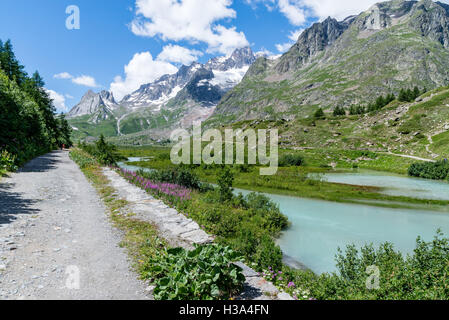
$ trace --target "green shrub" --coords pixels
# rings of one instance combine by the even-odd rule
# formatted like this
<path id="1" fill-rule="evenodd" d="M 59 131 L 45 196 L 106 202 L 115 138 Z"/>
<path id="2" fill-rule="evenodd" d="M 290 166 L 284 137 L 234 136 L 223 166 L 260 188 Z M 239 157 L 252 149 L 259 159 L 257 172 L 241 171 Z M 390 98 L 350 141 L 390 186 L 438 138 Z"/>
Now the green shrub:
<path id="1" fill-rule="evenodd" d="M 96 159 L 100 164 L 105 165 L 116 165 L 117 162 L 126 159 L 117 153 L 117 149 L 115 145 L 106 142 L 104 135 L 100 135 L 99 140 L 93 144 L 89 144 L 81 143 L 79 146 L 82 150 L 88 153 Z"/>
<path id="2" fill-rule="evenodd" d="M 410 166 L 407 173 L 411 176 L 437 180 L 443 180 L 449 178 L 449 163 L 446 159 L 441 161 L 433 162 L 424 162 L 414 163 Z"/>
<path id="3" fill-rule="evenodd" d="M 346 111 L 345 108 L 338 106 L 334 109 L 333 114 L 335 116 L 344 116 L 346 115 Z"/>
<path id="4" fill-rule="evenodd" d="M 183 186 L 187 188 L 198 190 L 205 190 L 208 186 L 202 183 L 201 183 L 197 175 L 190 170 L 185 168 L 178 167 L 162 170 L 155 170 L 150 172 L 146 172 L 142 170 L 138 170 L 137 174 L 141 176 L 151 180 L 155 182 L 164 182 L 176 184 Z"/>
<path id="5" fill-rule="evenodd" d="M 312 296 L 318 299 L 332 299 L 357 300 L 361 299 L 378 300 L 447 300 L 449 296 L 448 284 L 449 270 L 449 239 L 444 237 L 439 230 L 433 241 L 426 242 L 418 237 L 413 255 L 405 257 L 399 252 L 395 251 L 392 244 L 386 243 L 375 249 L 370 245 L 365 246 L 358 250 L 353 246 L 348 246 L 345 252 L 340 251 L 337 256 L 338 273 L 326 274 L 312 278 L 308 278 L 307 283 L 302 282 L 311 292 Z M 367 282 L 373 284 L 368 276 L 373 274 L 373 265 L 379 269 L 379 288 L 367 288 Z"/>
<path id="6" fill-rule="evenodd" d="M 219 219 L 216 223 L 216 235 L 217 235 L 224 238 L 233 238 L 237 232 L 240 226 L 241 222 L 241 217 L 236 214 L 233 212 L 225 212 L 225 214 L 220 215 Z"/>
<path id="7" fill-rule="evenodd" d="M 278 205 L 273 202 L 267 197 L 264 195 L 253 192 L 247 195 L 244 199 L 246 203 L 246 207 L 250 210 L 252 215 L 256 215 L 264 218 L 266 220 L 263 224 L 264 228 L 265 228 L 274 234 L 278 231 L 285 229 L 289 226 L 288 218 L 284 215 L 281 212 Z"/>
<path id="8" fill-rule="evenodd" d="M 256 270 L 261 271 L 267 268 L 279 269 L 282 267 L 282 263 L 283 255 L 282 251 L 278 245 L 276 245 L 272 238 L 266 235 L 261 238 L 261 239 L 252 258 L 253 263 L 257 265 Z"/>
<path id="9" fill-rule="evenodd" d="M 76 148 L 71 150 L 69 155 L 72 160 L 82 169 L 92 166 L 94 166 L 98 165 L 98 164 L 94 157 L 87 153 L 79 149 L 76 149 Z"/>
<path id="10" fill-rule="evenodd" d="M 412 102 L 416 100 L 421 94 L 426 92 L 426 89 L 422 90 L 424 91 L 422 93 L 419 88 L 415 86 L 413 90 L 412 91 L 409 87 L 407 90 L 403 89 L 401 89 L 398 97 L 398 100 L 402 102 Z"/>
<path id="11" fill-rule="evenodd" d="M 245 279 L 241 268 L 232 263 L 240 260 L 240 256 L 228 247 L 217 245 L 196 245 L 194 250 L 188 251 L 182 248 L 169 249 L 161 256 L 149 260 L 145 267 L 145 271 L 148 277 L 157 283 L 154 292 L 154 296 L 156 300 L 199 300 L 228 299 L 241 291 Z"/>
<path id="12" fill-rule="evenodd" d="M 233 196 L 233 190 L 232 186 L 233 184 L 234 178 L 233 174 L 228 166 L 225 166 L 220 175 L 218 178 L 218 187 L 220 195 L 220 202 L 224 202 L 232 200 Z"/>
<path id="13" fill-rule="evenodd" d="M 299 154 L 286 154 L 282 156 L 281 156 L 279 160 L 279 165 L 280 167 L 297 166 L 301 166 L 305 164 L 305 160 L 303 156 Z"/>
<path id="14" fill-rule="evenodd" d="M 314 119 L 320 120 L 318 119 L 324 119 L 326 118 L 324 112 L 322 108 L 319 108 L 314 114 Z"/>
<path id="15" fill-rule="evenodd" d="M 14 155 L 14 164 L 10 165 L 10 156 L 3 155 L 4 166 L 8 166 L 11 170 L 42 154 L 49 152 L 59 147 L 61 142 L 71 146 L 70 135 L 71 129 L 63 115 L 56 117 L 56 109 L 42 78 L 37 71 L 31 75 L 25 72 L 25 68 L 16 57 L 10 40 L 3 43 L 0 39 L 0 151 L 5 150 Z"/>
<path id="16" fill-rule="evenodd" d="M 13 155 L 6 150 L 2 150 L 0 154 L 0 171 L 15 171 L 17 170 L 17 166 L 15 165 L 16 157 L 17 156 Z"/>

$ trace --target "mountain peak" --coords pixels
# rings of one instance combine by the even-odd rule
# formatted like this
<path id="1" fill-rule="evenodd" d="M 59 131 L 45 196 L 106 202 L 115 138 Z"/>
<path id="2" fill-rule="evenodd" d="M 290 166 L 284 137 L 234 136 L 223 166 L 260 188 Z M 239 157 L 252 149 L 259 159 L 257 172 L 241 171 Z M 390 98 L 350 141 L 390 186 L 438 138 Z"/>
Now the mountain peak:
<path id="1" fill-rule="evenodd" d="M 112 112 L 112 110 L 118 107 L 113 96 L 112 92 L 104 90 L 99 93 L 95 93 L 93 90 L 88 90 L 79 103 L 70 110 L 67 115 L 68 118 L 73 118 L 88 115 L 93 115 L 97 114 L 97 118 L 99 117 L 105 119 L 109 117 L 108 114 Z"/>
<path id="2" fill-rule="evenodd" d="M 348 107 L 353 104 L 362 104 L 374 101 L 379 95 L 396 94 L 403 88 L 418 86 L 422 88 L 434 88 L 449 85 L 449 5 L 429 0 L 413 1 L 394 0 L 378 3 L 356 16 L 351 16 L 342 21 L 338 21 L 332 18 L 314 24 L 303 32 L 289 51 L 273 62 L 261 59 L 253 65 L 240 85 L 225 96 L 217 107 L 215 113 L 217 119 L 223 115 L 238 121 L 268 117 L 278 117 L 282 112 L 288 116 L 303 116 L 306 108 L 302 110 L 300 106 L 319 106 L 325 109 L 340 106 Z M 255 89 L 254 83 L 262 84 Z"/>
<path id="3" fill-rule="evenodd" d="M 102 90 L 99 95 L 103 100 L 110 101 L 110 102 L 115 104 L 116 102 L 112 92 L 106 90 Z"/>
<path id="4" fill-rule="evenodd" d="M 349 17 L 342 22 L 339 22 L 334 18 L 329 17 L 322 22 L 315 23 L 310 27 L 302 32 L 294 46 L 285 54 L 281 58 L 276 67 L 277 71 L 282 74 L 287 72 L 293 68 L 304 63 L 317 53 L 322 51 L 334 43 L 348 28 L 352 20 L 347 20 Z"/>
<path id="5" fill-rule="evenodd" d="M 162 106 L 175 97 L 179 92 L 189 84 L 194 83 L 202 87 L 206 87 L 206 82 L 211 85 L 211 89 L 225 92 L 240 82 L 247 69 L 256 59 L 254 54 L 250 47 L 244 47 L 238 48 L 229 56 L 216 57 L 211 59 L 205 64 L 194 62 L 189 66 L 182 65 L 176 74 L 170 75 L 165 75 L 151 83 L 142 85 L 139 89 L 127 96 L 121 101 L 122 105 L 128 108 L 141 108 L 148 107 L 158 112 Z M 213 87 L 217 85 L 219 89 Z M 214 103 L 216 98 L 215 94 Z"/>

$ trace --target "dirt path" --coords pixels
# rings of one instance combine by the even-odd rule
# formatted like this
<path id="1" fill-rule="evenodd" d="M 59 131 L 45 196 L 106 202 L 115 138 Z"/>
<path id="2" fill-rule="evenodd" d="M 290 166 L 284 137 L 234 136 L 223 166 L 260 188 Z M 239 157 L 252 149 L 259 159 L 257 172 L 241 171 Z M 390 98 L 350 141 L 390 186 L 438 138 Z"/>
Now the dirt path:
<path id="1" fill-rule="evenodd" d="M 429 162 L 435 162 L 435 160 L 424 158 L 414 156 L 403 154 L 398 154 L 390 152 L 380 152 L 378 153 L 385 154 L 386 154 L 400 157 L 412 159 L 420 161 Z"/>
<path id="2" fill-rule="evenodd" d="M 68 152 L 57 151 L 35 159 L 10 178 L 3 178 L 0 183 L 0 299 L 149 299 L 145 291 L 145 284 L 137 279 L 137 275 L 130 270 L 130 262 L 125 251 L 118 246 L 121 234 L 112 227 L 106 215 L 104 206 L 93 188 L 76 165 L 68 158 Z M 79 272 L 79 290 L 77 278 Z"/>

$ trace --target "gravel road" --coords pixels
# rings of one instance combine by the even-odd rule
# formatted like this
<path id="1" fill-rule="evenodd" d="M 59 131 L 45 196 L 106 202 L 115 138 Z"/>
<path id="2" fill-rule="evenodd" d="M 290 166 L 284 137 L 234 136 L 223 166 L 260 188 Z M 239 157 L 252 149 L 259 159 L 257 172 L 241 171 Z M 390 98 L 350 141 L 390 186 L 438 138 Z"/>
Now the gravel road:
<path id="1" fill-rule="evenodd" d="M 130 262 L 125 251 L 118 246 L 121 238 L 120 232 L 111 226 L 103 205 L 95 190 L 86 179 L 75 163 L 71 162 L 66 151 L 56 151 L 33 160 L 17 173 L 12 174 L 10 178 L 2 178 L 0 182 L 0 299 L 73 299 L 77 300 L 94 299 L 151 299 L 145 290 L 145 285 L 130 268 Z"/>

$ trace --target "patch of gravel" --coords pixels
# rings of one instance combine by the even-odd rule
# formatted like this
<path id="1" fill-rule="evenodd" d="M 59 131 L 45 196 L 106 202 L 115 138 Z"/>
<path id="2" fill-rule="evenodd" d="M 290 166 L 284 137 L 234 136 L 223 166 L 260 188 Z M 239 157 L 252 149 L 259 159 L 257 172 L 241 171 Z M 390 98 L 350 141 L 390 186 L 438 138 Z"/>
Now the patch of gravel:
<path id="1" fill-rule="evenodd" d="M 77 300 L 100 299 L 140 300 L 153 298 L 144 290 L 148 286 L 138 279 L 138 275 L 131 270 L 131 263 L 124 249 L 120 248 L 121 233 L 111 226 L 105 208 L 96 192 L 73 161 L 69 159 L 67 151 L 57 151 L 35 159 L 9 178 L 3 178 L 0 183 L 0 299 L 64 299 Z M 79 271 L 79 289 L 77 289 L 76 275 Z"/>

